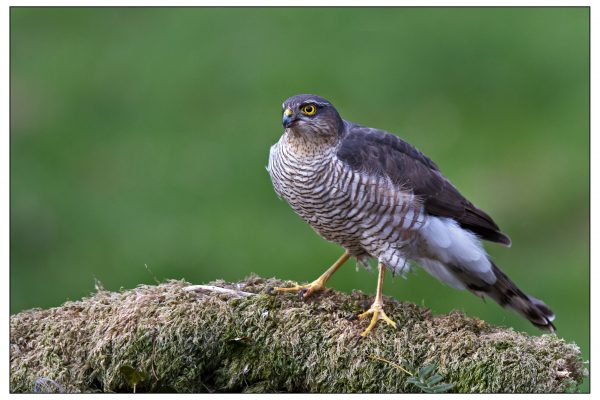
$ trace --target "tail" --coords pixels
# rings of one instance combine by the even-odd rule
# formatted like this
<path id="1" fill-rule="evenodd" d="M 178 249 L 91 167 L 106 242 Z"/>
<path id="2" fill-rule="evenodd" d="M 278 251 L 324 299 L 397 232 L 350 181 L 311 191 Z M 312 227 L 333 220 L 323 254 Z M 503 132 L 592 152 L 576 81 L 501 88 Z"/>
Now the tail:
<path id="1" fill-rule="evenodd" d="M 468 284 L 467 288 L 478 296 L 484 295 L 490 297 L 503 307 L 511 309 L 528 319 L 535 326 L 542 330 L 550 332 L 555 332 L 555 327 L 552 322 L 556 318 L 554 314 L 544 302 L 524 293 L 490 260 L 492 265 L 492 269 L 496 277 L 496 283 L 489 285 L 485 284 L 481 285 Z"/>

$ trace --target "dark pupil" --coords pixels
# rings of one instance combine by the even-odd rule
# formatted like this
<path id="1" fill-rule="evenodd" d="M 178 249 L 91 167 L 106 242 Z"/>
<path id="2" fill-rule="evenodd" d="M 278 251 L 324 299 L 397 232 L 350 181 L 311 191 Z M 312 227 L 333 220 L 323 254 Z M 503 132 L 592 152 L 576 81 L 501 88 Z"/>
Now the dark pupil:
<path id="1" fill-rule="evenodd" d="M 313 111 L 313 106 L 307 106 L 306 108 L 306 112 L 308 113 L 312 113 Z"/>

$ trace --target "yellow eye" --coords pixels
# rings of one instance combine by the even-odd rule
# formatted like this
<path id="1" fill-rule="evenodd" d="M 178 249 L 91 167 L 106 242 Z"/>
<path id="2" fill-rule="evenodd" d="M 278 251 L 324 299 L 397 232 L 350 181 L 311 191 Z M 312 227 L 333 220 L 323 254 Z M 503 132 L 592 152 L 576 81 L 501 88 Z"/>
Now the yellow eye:
<path id="1" fill-rule="evenodd" d="M 316 113 L 316 109 L 315 105 L 311 104 L 309 104 L 301 107 L 301 111 L 306 115 L 311 116 L 315 114 Z"/>

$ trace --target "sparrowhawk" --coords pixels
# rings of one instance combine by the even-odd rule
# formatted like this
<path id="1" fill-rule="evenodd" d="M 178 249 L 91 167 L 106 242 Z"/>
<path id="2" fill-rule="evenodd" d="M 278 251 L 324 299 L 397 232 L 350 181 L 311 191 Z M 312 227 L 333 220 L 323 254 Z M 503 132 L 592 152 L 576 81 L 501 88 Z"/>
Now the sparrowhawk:
<path id="1" fill-rule="evenodd" d="M 441 172 L 436 164 L 414 147 L 391 133 L 353 123 L 342 119 L 332 104 L 320 96 L 304 94 L 288 98 L 283 104 L 283 126 L 285 130 L 279 141 L 271 147 L 267 168 L 276 193 L 288 202 L 294 211 L 324 238 L 340 245 L 346 252 L 324 273 L 311 283 L 290 288 L 275 288 L 276 292 L 300 291 L 304 298 L 324 288 L 325 281 L 349 258 L 354 257 L 366 268 L 371 257 L 377 260 L 379 273 L 376 295 L 372 307 L 358 318 L 371 315 L 371 322 L 361 336 L 367 336 L 380 318 L 396 328 L 396 323 L 383 311 L 382 288 L 386 268 L 396 274 L 405 274 L 414 262 L 443 283 L 458 289 L 466 289 L 481 297 L 486 296 L 522 315 L 538 328 L 554 332 L 554 314 L 543 302 L 524 293 L 494 264 L 481 245 L 480 239 L 510 246 L 511 242 L 508 236 L 501 232 L 490 216 L 465 198 Z"/>

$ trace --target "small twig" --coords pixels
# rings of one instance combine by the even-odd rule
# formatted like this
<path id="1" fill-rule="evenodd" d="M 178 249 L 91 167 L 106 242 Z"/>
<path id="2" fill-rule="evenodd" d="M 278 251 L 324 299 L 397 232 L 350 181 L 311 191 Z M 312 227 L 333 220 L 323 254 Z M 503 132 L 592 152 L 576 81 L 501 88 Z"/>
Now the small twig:
<path id="1" fill-rule="evenodd" d="M 216 292 L 233 296 L 240 297 L 247 297 L 255 295 L 255 293 L 251 293 L 238 290 L 234 290 L 210 285 L 193 285 L 184 288 L 185 291 L 198 292 L 206 291 L 209 292 Z"/>
<path id="2" fill-rule="evenodd" d="M 413 376 L 413 374 L 409 371 L 404 368 L 400 365 L 388 360 L 382 358 L 377 356 L 370 356 L 372 355 L 368 356 L 373 359 L 381 361 L 387 363 L 411 376 Z"/>
<path id="3" fill-rule="evenodd" d="M 152 277 L 156 283 L 156 284 L 160 284 L 160 282 L 149 267 L 148 266 L 147 264 L 144 264 L 146 270 Z"/>

